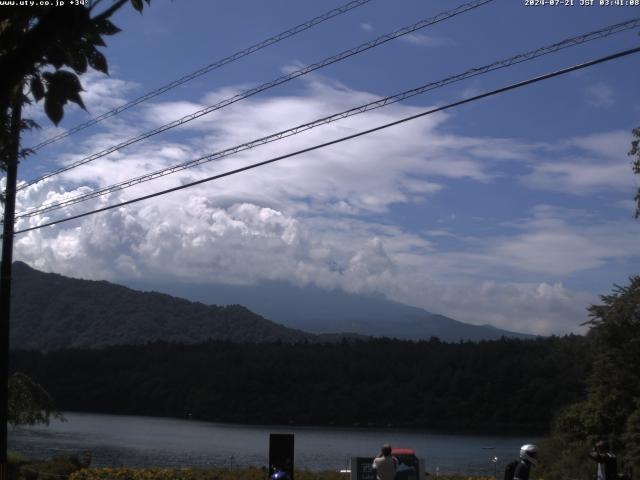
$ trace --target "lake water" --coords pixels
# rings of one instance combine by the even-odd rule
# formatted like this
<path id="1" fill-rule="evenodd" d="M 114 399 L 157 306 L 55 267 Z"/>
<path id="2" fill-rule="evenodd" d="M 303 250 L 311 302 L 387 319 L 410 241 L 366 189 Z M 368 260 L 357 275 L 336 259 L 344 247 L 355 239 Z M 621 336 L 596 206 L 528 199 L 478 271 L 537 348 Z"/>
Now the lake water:
<path id="1" fill-rule="evenodd" d="M 43 458 L 92 451 L 92 466 L 167 467 L 262 466 L 268 464 L 268 445 L 269 433 L 295 433 L 295 468 L 314 470 L 337 470 L 347 467 L 350 456 L 375 456 L 383 443 L 390 443 L 394 446 L 413 448 L 419 457 L 424 458 L 427 472 L 494 475 L 495 464 L 491 460 L 498 456 L 498 473 L 504 465 L 516 457 L 521 445 L 536 440 L 517 436 L 464 435 L 392 430 L 374 430 L 308 427 L 254 426 L 233 425 L 165 418 L 74 413 L 65 413 L 66 422 L 53 421 L 50 426 L 20 427 L 9 430 L 9 449 L 32 458 Z"/>

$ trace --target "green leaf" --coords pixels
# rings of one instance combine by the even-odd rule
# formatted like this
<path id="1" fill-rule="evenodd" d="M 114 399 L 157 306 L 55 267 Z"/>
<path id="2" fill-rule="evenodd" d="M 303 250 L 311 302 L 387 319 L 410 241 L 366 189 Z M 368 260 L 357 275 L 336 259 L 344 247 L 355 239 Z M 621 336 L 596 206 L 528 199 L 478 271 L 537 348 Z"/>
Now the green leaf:
<path id="1" fill-rule="evenodd" d="M 94 45 L 101 46 L 106 46 L 106 44 L 101 37 L 101 35 L 96 31 L 98 30 L 89 29 L 83 33 L 83 37 L 90 43 Z"/>
<path id="2" fill-rule="evenodd" d="M 54 73 L 54 77 L 59 81 L 64 82 L 72 87 L 78 91 L 82 90 L 81 84 L 77 75 L 71 72 L 64 70 L 59 70 Z"/>
<path id="3" fill-rule="evenodd" d="M 45 54 L 47 62 L 53 65 L 57 69 L 61 68 L 66 62 L 67 58 L 67 54 L 65 50 L 58 44 L 54 43 L 47 49 Z"/>
<path id="4" fill-rule="evenodd" d="M 53 73 L 47 71 L 43 76 L 48 83 L 48 87 L 46 98 L 49 102 L 53 117 L 47 111 L 47 115 L 55 122 L 54 118 L 58 118 L 57 105 L 59 104 L 61 108 L 68 101 L 72 101 L 82 108 L 87 110 L 80 96 L 79 92 L 83 90 L 78 77 L 74 73 L 63 70 L 59 70 Z"/>
<path id="5" fill-rule="evenodd" d="M 54 76 L 56 79 L 55 81 L 61 92 L 65 101 L 72 101 L 82 108 L 86 110 L 86 108 L 80 96 L 79 92 L 83 90 L 80 82 L 77 76 L 73 73 L 62 70 L 55 72 Z"/>
<path id="6" fill-rule="evenodd" d="M 28 148 L 24 148 L 20 150 L 18 154 L 20 159 L 25 159 L 29 156 L 31 156 L 36 152 L 32 149 Z"/>
<path id="7" fill-rule="evenodd" d="M 47 115 L 53 123 L 57 126 L 62 119 L 64 114 L 63 107 L 63 103 L 59 101 L 59 99 L 51 97 L 50 95 L 47 95 L 45 99 L 44 108 Z"/>
<path id="8" fill-rule="evenodd" d="M 38 123 L 31 119 L 22 119 L 21 124 L 21 130 L 23 130 L 40 129 L 40 125 Z"/>
<path id="9" fill-rule="evenodd" d="M 68 100 L 74 102 L 84 110 L 86 111 L 87 110 L 85 105 L 79 93 L 80 92 L 73 92 L 69 94 Z"/>
<path id="10" fill-rule="evenodd" d="M 94 48 L 87 57 L 88 61 L 92 68 L 108 75 L 109 74 L 107 61 L 104 55 L 100 52 Z"/>
<path id="11" fill-rule="evenodd" d="M 76 73 L 81 74 L 85 73 L 87 70 L 87 59 L 80 50 L 79 48 L 71 48 L 67 50 L 67 63 Z"/>
<path id="12" fill-rule="evenodd" d="M 107 19 L 99 19 L 96 23 L 95 27 L 97 31 L 101 34 L 106 35 L 113 35 L 121 32 L 121 29 L 115 26 L 112 22 Z"/>
<path id="13" fill-rule="evenodd" d="M 40 77 L 37 75 L 32 78 L 30 84 L 31 92 L 36 101 L 40 101 L 44 97 L 45 93 L 44 86 Z"/>
<path id="14" fill-rule="evenodd" d="M 131 0 L 131 3 L 134 9 L 135 9 L 139 12 L 142 12 L 143 8 L 143 1 L 141 0 Z"/>

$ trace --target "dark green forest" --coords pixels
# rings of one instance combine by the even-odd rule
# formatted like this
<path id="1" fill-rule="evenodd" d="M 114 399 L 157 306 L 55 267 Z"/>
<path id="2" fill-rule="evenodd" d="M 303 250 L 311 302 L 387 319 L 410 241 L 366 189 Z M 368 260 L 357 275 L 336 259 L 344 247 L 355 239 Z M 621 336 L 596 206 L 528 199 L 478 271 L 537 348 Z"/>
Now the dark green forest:
<path id="1" fill-rule="evenodd" d="M 473 431 L 546 431 L 555 412 L 583 398 L 584 382 L 590 366 L 590 349 L 584 336 L 527 340 L 506 339 L 473 343 L 412 342 L 384 339 L 326 344 L 303 343 L 241 344 L 216 341 L 193 345 L 157 342 L 139 346 L 115 346 L 102 349 L 67 350 L 45 353 L 30 351 L 13 351 L 12 369 L 26 373 L 48 390 L 63 410 L 183 417 L 225 422 L 434 428 Z"/>

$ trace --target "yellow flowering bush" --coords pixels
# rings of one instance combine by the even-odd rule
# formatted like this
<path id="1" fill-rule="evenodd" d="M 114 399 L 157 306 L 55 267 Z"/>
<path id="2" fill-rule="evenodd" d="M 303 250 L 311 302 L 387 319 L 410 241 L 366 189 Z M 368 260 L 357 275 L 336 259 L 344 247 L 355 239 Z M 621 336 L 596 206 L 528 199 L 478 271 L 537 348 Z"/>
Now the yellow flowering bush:
<path id="1" fill-rule="evenodd" d="M 189 468 L 175 469 L 152 468 L 146 469 L 113 468 L 86 468 L 72 474 L 68 480 L 266 480 L 267 476 L 263 469 L 255 468 L 244 468 L 231 470 L 225 469 L 209 469 L 205 470 Z M 295 480 L 349 480 L 351 476 L 334 471 L 296 471 Z M 495 480 L 494 477 L 473 477 L 461 475 L 454 475 L 448 476 L 440 475 L 437 480 Z"/>
<path id="2" fill-rule="evenodd" d="M 264 470 L 257 468 L 246 468 L 230 470 L 226 469 L 213 469 L 203 470 L 190 468 L 176 469 L 165 469 L 157 468 L 141 469 L 119 468 L 89 468 L 74 472 L 68 480 L 265 480 L 267 476 Z M 349 476 L 331 471 L 322 472 L 296 471 L 295 480 L 348 480 Z"/>

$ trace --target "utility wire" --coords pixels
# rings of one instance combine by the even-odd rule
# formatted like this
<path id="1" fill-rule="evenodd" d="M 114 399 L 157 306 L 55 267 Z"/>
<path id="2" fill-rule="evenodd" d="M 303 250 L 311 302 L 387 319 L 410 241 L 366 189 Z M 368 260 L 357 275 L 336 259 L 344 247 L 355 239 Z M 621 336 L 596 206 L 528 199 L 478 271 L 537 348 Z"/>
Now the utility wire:
<path id="1" fill-rule="evenodd" d="M 526 80 L 442 106 L 435 108 L 360 132 L 306 148 L 219 174 L 161 191 L 76 215 L 35 226 L 15 231 L 14 235 L 36 230 L 88 216 L 135 203 L 177 191 L 250 170 L 288 158 L 350 140 L 410 121 L 428 115 L 512 90 L 599 64 L 640 52 L 640 47 L 623 51 Z"/>
<path id="2" fill-rule="evenodd" d="M 106 119 L 116 115 L 137 105 L 221 67 L 311 28 L 325 21 L 370 2 L 372 0 L 355 0 L 331 10 L 308 21 L 293 27 L 287 30 L 206 66 L 130 101 L 57 135 L 53 136 L 30 148 L 31 150 L 36 151 L 47 145 L 51 144 L 96 124 Z"/>
<path id="3" fill-rule="evenodd" d="M 462 73 L 454 75 L 387 97 L 297 126 L 293 128 L 279 132 L 207 155 L 114 184 L 97 190 L 73 197 L 43 205 L 17 214 L 15 219 L 35 216 L 95 198 L 180 171 L 191 168 L 297 134 L 322 125 L 389 105 L 446 85 L 537 58 L 557 51 L 624 31 L 640 26 L 640 17 L 628 21 L 612 25 L 578 36 L 574 37 L 491 63 L 487 65 L 470 69 Z"/>
<path id="4" fill-rule="evenodd" d="M 495 0 L 475 0 L 434 16 L 398 30 L 392 33 L 383 35 L 372 41 L 360 45 L 300 69 L 224 100 L 216 104 L 205 108 L 135 137 L 79 160 L 57 170 L 25 183 L 17 188 L 21 190 L 45 179 L 62 173 L 102 157 L 133 144 L 201 117 L 214 111 L 221 109 L 258 93 L 274 87 L 306 74 L 373 48 L 399 37 L 454 17 L 458 15 Z"/>

